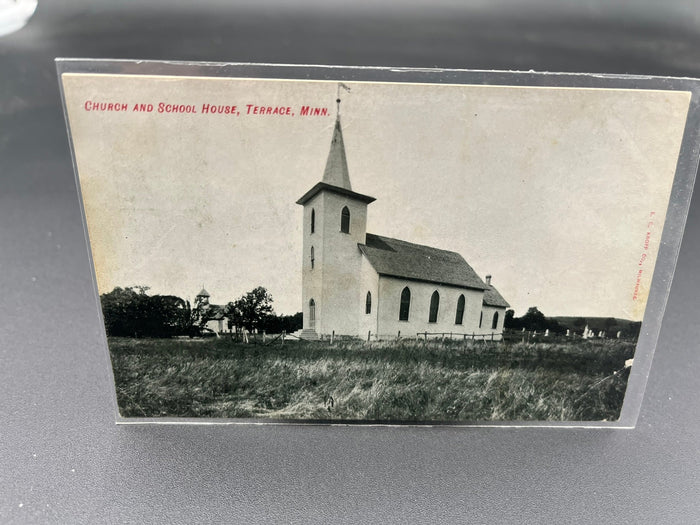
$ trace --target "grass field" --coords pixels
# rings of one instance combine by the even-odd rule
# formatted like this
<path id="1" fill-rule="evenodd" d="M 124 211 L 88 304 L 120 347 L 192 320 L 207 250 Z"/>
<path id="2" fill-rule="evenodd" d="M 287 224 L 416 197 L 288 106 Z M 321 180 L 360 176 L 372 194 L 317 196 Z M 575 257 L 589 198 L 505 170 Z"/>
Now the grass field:
<path id="1" fill-rule="evenodd" d="M 562 344 L 515 344 L 445 341 L 353 342 L 286 342 L 284 346 L 235 343 L 228 339 L 189 340 L 109 338 L 120 413 L 126 417 L 206 417 L 347 420 L 448 421 L 503 420 L 617 420 L 627 384 L 627 371 L 614 375 L 634 353 L 634 343 L 614 340 L 580 341 Z"/>

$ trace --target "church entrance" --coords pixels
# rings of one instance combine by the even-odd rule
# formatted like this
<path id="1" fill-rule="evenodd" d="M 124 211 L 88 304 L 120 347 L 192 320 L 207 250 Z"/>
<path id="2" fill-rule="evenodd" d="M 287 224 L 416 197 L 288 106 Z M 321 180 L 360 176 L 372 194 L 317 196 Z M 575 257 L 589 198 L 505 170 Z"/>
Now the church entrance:
<path id="1" fill-rule="evenodd" d="M 315 302 L 312 298 L 309 302 L 309 328 L 311 329 L 315 329 Z"/>

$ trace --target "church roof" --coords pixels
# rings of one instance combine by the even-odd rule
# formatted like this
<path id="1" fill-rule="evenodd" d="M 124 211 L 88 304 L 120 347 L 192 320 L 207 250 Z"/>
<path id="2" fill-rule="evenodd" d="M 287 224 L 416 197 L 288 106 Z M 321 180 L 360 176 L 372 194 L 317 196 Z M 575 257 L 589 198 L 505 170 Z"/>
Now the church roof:
<path id="1" fill-rule="evenodd" d="M 350 180 L 340 120 L 339 114 L 336 120 L 328 157 L 322 180 L 322 182 L 341 188 L 352 191 Z"/>
<path id="2" fill-rule="evenodd" d="M 208 308 L 203 311 L 203 318 L 208 321 L 211 320 L 220 320 L 225 318 L 224 306 L 220 305 L 210 304 Z"/>
<path id="3" fill-rule="evenodd" d="M 303 205 L 321 191 L 325 190 L 350 197 L 368 204 L 376 200 L 374 197 L 369 196 L 358 193 L 323 182 L 319 182 L 308 191 L 299 199 L 295 202 L 298 204 Z"/>
<path id="4" fill-rule="evenodd" d="M 210 294 L 203 288 L 197 295 L 197 297 L 210 297 Z"/>
<path id="5" fill-rule="evenodd" d="M 490 306 L 508 308 L 510 305 L 492 285 L 488 285 L 487 289 L 485 291 L 483 299 L 483 305 Z"/>
<path id="6" fill-rule="evenodd" d="M 365 244 L 357 244 L 378 274 L 396 277 L 476 289 L 485 290 L 489 288 L 459 253 L 454 252 L 367 233 Z"/>

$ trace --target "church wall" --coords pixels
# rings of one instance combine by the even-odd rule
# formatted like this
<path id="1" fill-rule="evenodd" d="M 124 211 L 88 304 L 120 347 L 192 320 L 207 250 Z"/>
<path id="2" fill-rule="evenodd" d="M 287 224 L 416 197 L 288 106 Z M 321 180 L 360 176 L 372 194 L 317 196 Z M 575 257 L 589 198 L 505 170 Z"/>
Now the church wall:
<path id="1" fill-rule="evenodd" d="M 500 340 L 503 332 L 506 308 L 489 306 L 483 305 L 483 321 L 481 329 L 476 333 L 487 334 L 489 335 L 494 333 L 494 340 Z M 496 329 L 492 329 L 492 325 L 493 317 L 495 312 L 498 312 L 498 321 Z"/>
<path id="2" fill-rule="evenodd" d="M 400 330 L 402 337 L 415 337 L 418 332 L 440 332 L 458 334 L 479 332 L 478 326 L 483 297 L 483 291 L 401 279 L 392 277 L 379 276 L 379 296 L 377 333 L 382 337 L 395 337 Z M 401 292 L 406 285 L 411 290 L 411 301 L 408 321 L 399 321 L 399 316 Z M 435 289 L 440 294 L 437 322 L 429 323 L 430 300 Z M 465 294 L 465 309 L 462 325 L 455 324 L 457 301 L 461 294 Z"/>
<path id="3" fill-rule="evenodd" d="M 205 327 L 212 330 L 217 333 L 229 332 L 227 321 L 226 318 L 222 320 L 210 320 L 205 323 Z"/>
<path id="4" fill-rule="evenodd" d="M 320 312 L 322 316 L 317 324 L 316 331 L 320 334 L 329 334 L 334 331 L 338 335 L 358 335 L 360 318 L 358 313 L 363 303 L 360 298 L 361 292 L 361 265 L 363 257 L 357 245 L 365 242 L 367 208 L 366 204 L 336 193 L 324 191 L 320 193 L 323 203 L 323 245 L 322 256 L 323 280 Z M 341 211 L 346 205 L 350 212 L 350 226 L 349 233 L 341 233 Z"/>
<path id="5" fill-rule="evenodd" d="M 362 256 L 361 263 L 359 297 L 360 307 L 357 313 L 359 317 L 359 335 L 366 339 L 368 332 L 376 334 L 377 330 L 379 303 L 379 276 L 366 258 Z M 368 290 L 371 294 L 371 310 L 370 314 L 366 314 L 366 299 Z"/>
<path id="6" fill-rule="evenodd" d="M 302 299 L 303 329 L 311 328 L 309 300 L 313 298 L 316 304 L 316 320 L 322 318 L 323 305 L 321 301 L 323 268 L 322 264 L 324 248 L 322 243 L 324 222 L 324 203 L 322 194 L 318 194 L 303 207 L 303 233 L 302 280 Z M 311 231 L 311 209 L 315 210 L 315 229 L 313 235 Z M 312 245 L 314 249 L 315 264 L 312 270 L 310 253 Z"/>

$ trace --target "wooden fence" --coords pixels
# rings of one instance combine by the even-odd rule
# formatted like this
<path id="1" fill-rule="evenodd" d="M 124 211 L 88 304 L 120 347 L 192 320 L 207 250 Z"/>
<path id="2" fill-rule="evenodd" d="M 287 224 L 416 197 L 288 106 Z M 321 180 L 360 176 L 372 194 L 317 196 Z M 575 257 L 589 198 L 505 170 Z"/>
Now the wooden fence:
<path id="1" fill-rule="evenodd" d="M 333 343 L 338 340 L 347 340 L 386 341 L 405 339 L 415 339 L 419 340 L 438 339 L 463 340 L 498 341 L 502 339 L 504 335 L 501 331 L 483 334 L 450 332 L 419 332 L 414 336 L 402 336 L 401 330 L 394 334 L 378 334 L 368 330 L 366 338 L 354 336 L 336 335 L 333 330 L 331 334 L 321 335 L 317 341 Z M 268 334 L 264 331 L 259 333 L 245 332 L 234 332 L 226 333 L 233 341 L 254 344 L 266 344 L 277 343 L 282 344 L 286 341 L 315 341 L 308 339 L 303 339 L 295 335 L 284 332 L 277 334 Z"/>
<path id="2" fill-rule="evenodd" d="M 417 339 L 422 339 L 427 341 L 430 338 L 436 339 L 465 340 L 496 341 L 501 340 L 503 336 L 503 332 L 494 332 L 481 334 L 471 333 L 435 332 L 426 332 L 417 332 Z"/>
<path id="3" fill-rule="evenodd" d="M 439 332 L 419 332 L 405 336 L 399 331 L 393 334 L 379 334 L 368 331 L 366 337 L 336 335 L 334 331 L 329 334 L 321 335 L 317 340 L 303 339 L 297 335 L 284 332 L 277 334 L 268 334 L 264 331 L 259 333 L 243 332 L 231 332 L 226 334 L 233 340 L 237 342 L 268 345 L 273 344 L 285 344 L 285 341 L 297 341 L 333 343 L 337 341 L 352 341 L 363 340 L 368 342 L 377 341 L 420 340 L 437 340 L 471 341 L 516 343 L 551 342 L 563 343 L 568 341 L 590 339 L 615 339 L 633 341 L 637 339 L 621 337 L 589 336 L 585 337 L 579 333 L 558 334 L 541 331 L 513 330 L 506 329 L 502 332 L 479 333 Z"/>

